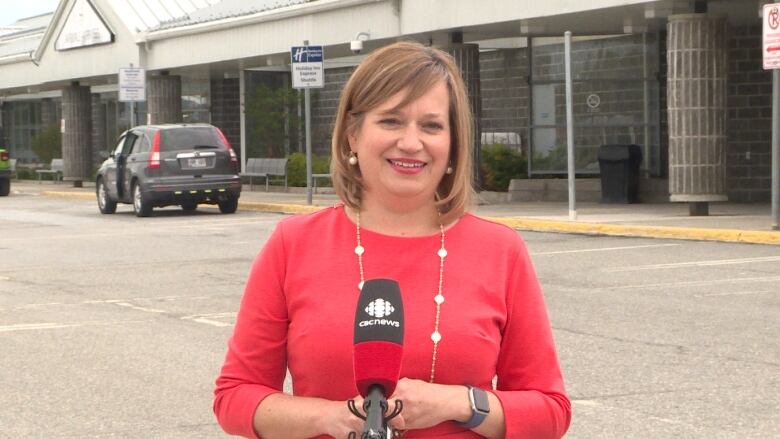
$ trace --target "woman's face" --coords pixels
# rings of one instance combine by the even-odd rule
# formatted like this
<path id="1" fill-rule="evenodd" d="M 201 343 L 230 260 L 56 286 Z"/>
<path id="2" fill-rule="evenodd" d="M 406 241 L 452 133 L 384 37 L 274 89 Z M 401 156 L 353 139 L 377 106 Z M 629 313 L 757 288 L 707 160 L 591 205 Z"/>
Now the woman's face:
<path id="1" fill-rule="evenodd" d="M 446 83 L 441 81 L 422 96 L 406 106 L 394 111 L 394 107 L 401 102 L 408 90 L 403 90 L 364 115 L 362 123 L 356 132 L 348 136 L 351 149 L 358 157 L 358 165 L 363 176 L 364 198 L 372 198 L 380 203 L 389 204 L 412 202 L 433 202 L 435 193 L 448 165 L 451 143 L 449 116 L 449 95 Z"/>

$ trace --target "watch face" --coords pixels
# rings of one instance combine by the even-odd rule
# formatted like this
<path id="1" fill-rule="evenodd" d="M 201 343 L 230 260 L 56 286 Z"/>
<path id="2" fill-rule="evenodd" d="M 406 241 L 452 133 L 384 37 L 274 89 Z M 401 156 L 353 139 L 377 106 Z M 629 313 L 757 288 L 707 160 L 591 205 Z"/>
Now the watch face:
<path id="1" fill-rule="evenodd" d="M 489 413 L 489 404 L 487 395 L 486 391 L 482 390 L 483 389 L 472 388 L 472 390 L 474 405 L 476 410 L 483 413 Z"/>

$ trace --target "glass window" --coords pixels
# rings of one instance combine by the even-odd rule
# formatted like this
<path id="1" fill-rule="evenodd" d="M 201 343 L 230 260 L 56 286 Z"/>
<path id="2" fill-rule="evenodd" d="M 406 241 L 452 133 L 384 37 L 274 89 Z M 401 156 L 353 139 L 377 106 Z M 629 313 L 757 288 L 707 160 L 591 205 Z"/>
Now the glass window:
<path id="1" fill-rule="evenodd" d="M 572 71 L 575 160 L 577 173 L 598 173 L 597 151 L 602 144 L 629 143 L 641 145 L 644 153 L 642 168 L 652 175 L 660 175 L 660 150 L 658 62 L 657 36 L 648 34 L 573 38 L 571 55 Z M 544 174 L 565 173 L 567 168 L 566 107 L 564 51 L 563 38 L 533 38 L 531 62 L 532 77 L 531 152 L 530 163 L 531 173 Z"/>
<path id="2" fill-rule="evenodd" d="M 210 123 L 210 80 L 207 78 L 202 78 L 184 77 L 182 81 L 182 112 L 183 122 L 188 123 Z"/>
<path id="3" fill-rule="evenodd" d="M 140 143 L 139 148 L 137 152 L 140 153 L 148 153 L 151 149 L 151 145 L 149 140 L 148 133 L 144 133 L 139 139 Z"/>
<path id="4" fill-rule="evenodd" d="M 124 146 L 125 141 L 125 137 L 123 136 L 119 138 L 117 145 L 113 153 L 116 156 L 121 154 Z"/>
<path id="5" fill-rule="evenodd" d="M 199 147 L 219 149 L 226 149 L 226 147 L 213 129 L 206 127 L 188 127 L 184 128 L 174 128 L 161 130 L 161 152 L 168 152 L 194 149 Z"/>
<path id="6" fill-rule="evenodd" d="M 126 155 L 130 153 L 135 142 L 138 136 L 134 133 L 127 133 L 123 139 L 120 139 L 120 141 L 116 151 L 117 155 Z"/>
<path id="7" fill-rule="evenodd" d="M 142 144 L 144 137 L 143 135 L 139 135 L 135 140 L 131 149 L 130 154 L 136 154 L 141 152 Z"/>

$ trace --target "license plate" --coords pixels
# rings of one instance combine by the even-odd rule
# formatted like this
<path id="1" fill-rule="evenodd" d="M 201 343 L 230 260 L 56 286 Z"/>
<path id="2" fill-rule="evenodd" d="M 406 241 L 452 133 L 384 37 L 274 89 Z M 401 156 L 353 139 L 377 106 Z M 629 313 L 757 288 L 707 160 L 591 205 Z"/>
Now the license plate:
<path id="1" fill-rule="evenodd" d="M 202 168 L 206 167 L 206 159 L 204 158 L 190 158 L 189 157 L 188 162 L 189 167 L 194 168 Z"/>

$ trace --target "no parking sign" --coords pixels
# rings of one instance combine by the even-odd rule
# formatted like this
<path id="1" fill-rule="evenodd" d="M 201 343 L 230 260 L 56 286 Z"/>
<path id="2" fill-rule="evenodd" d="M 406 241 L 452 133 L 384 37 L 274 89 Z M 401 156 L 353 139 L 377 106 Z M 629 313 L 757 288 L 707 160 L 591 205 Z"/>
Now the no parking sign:
<path id="1" fill-rule="evenodd" d="M 763 56 L 763 68 L 766 70 L 780 68 L 780 3 L 770 3 L 763 6 L 763 44 L 762 48 Z"/>

